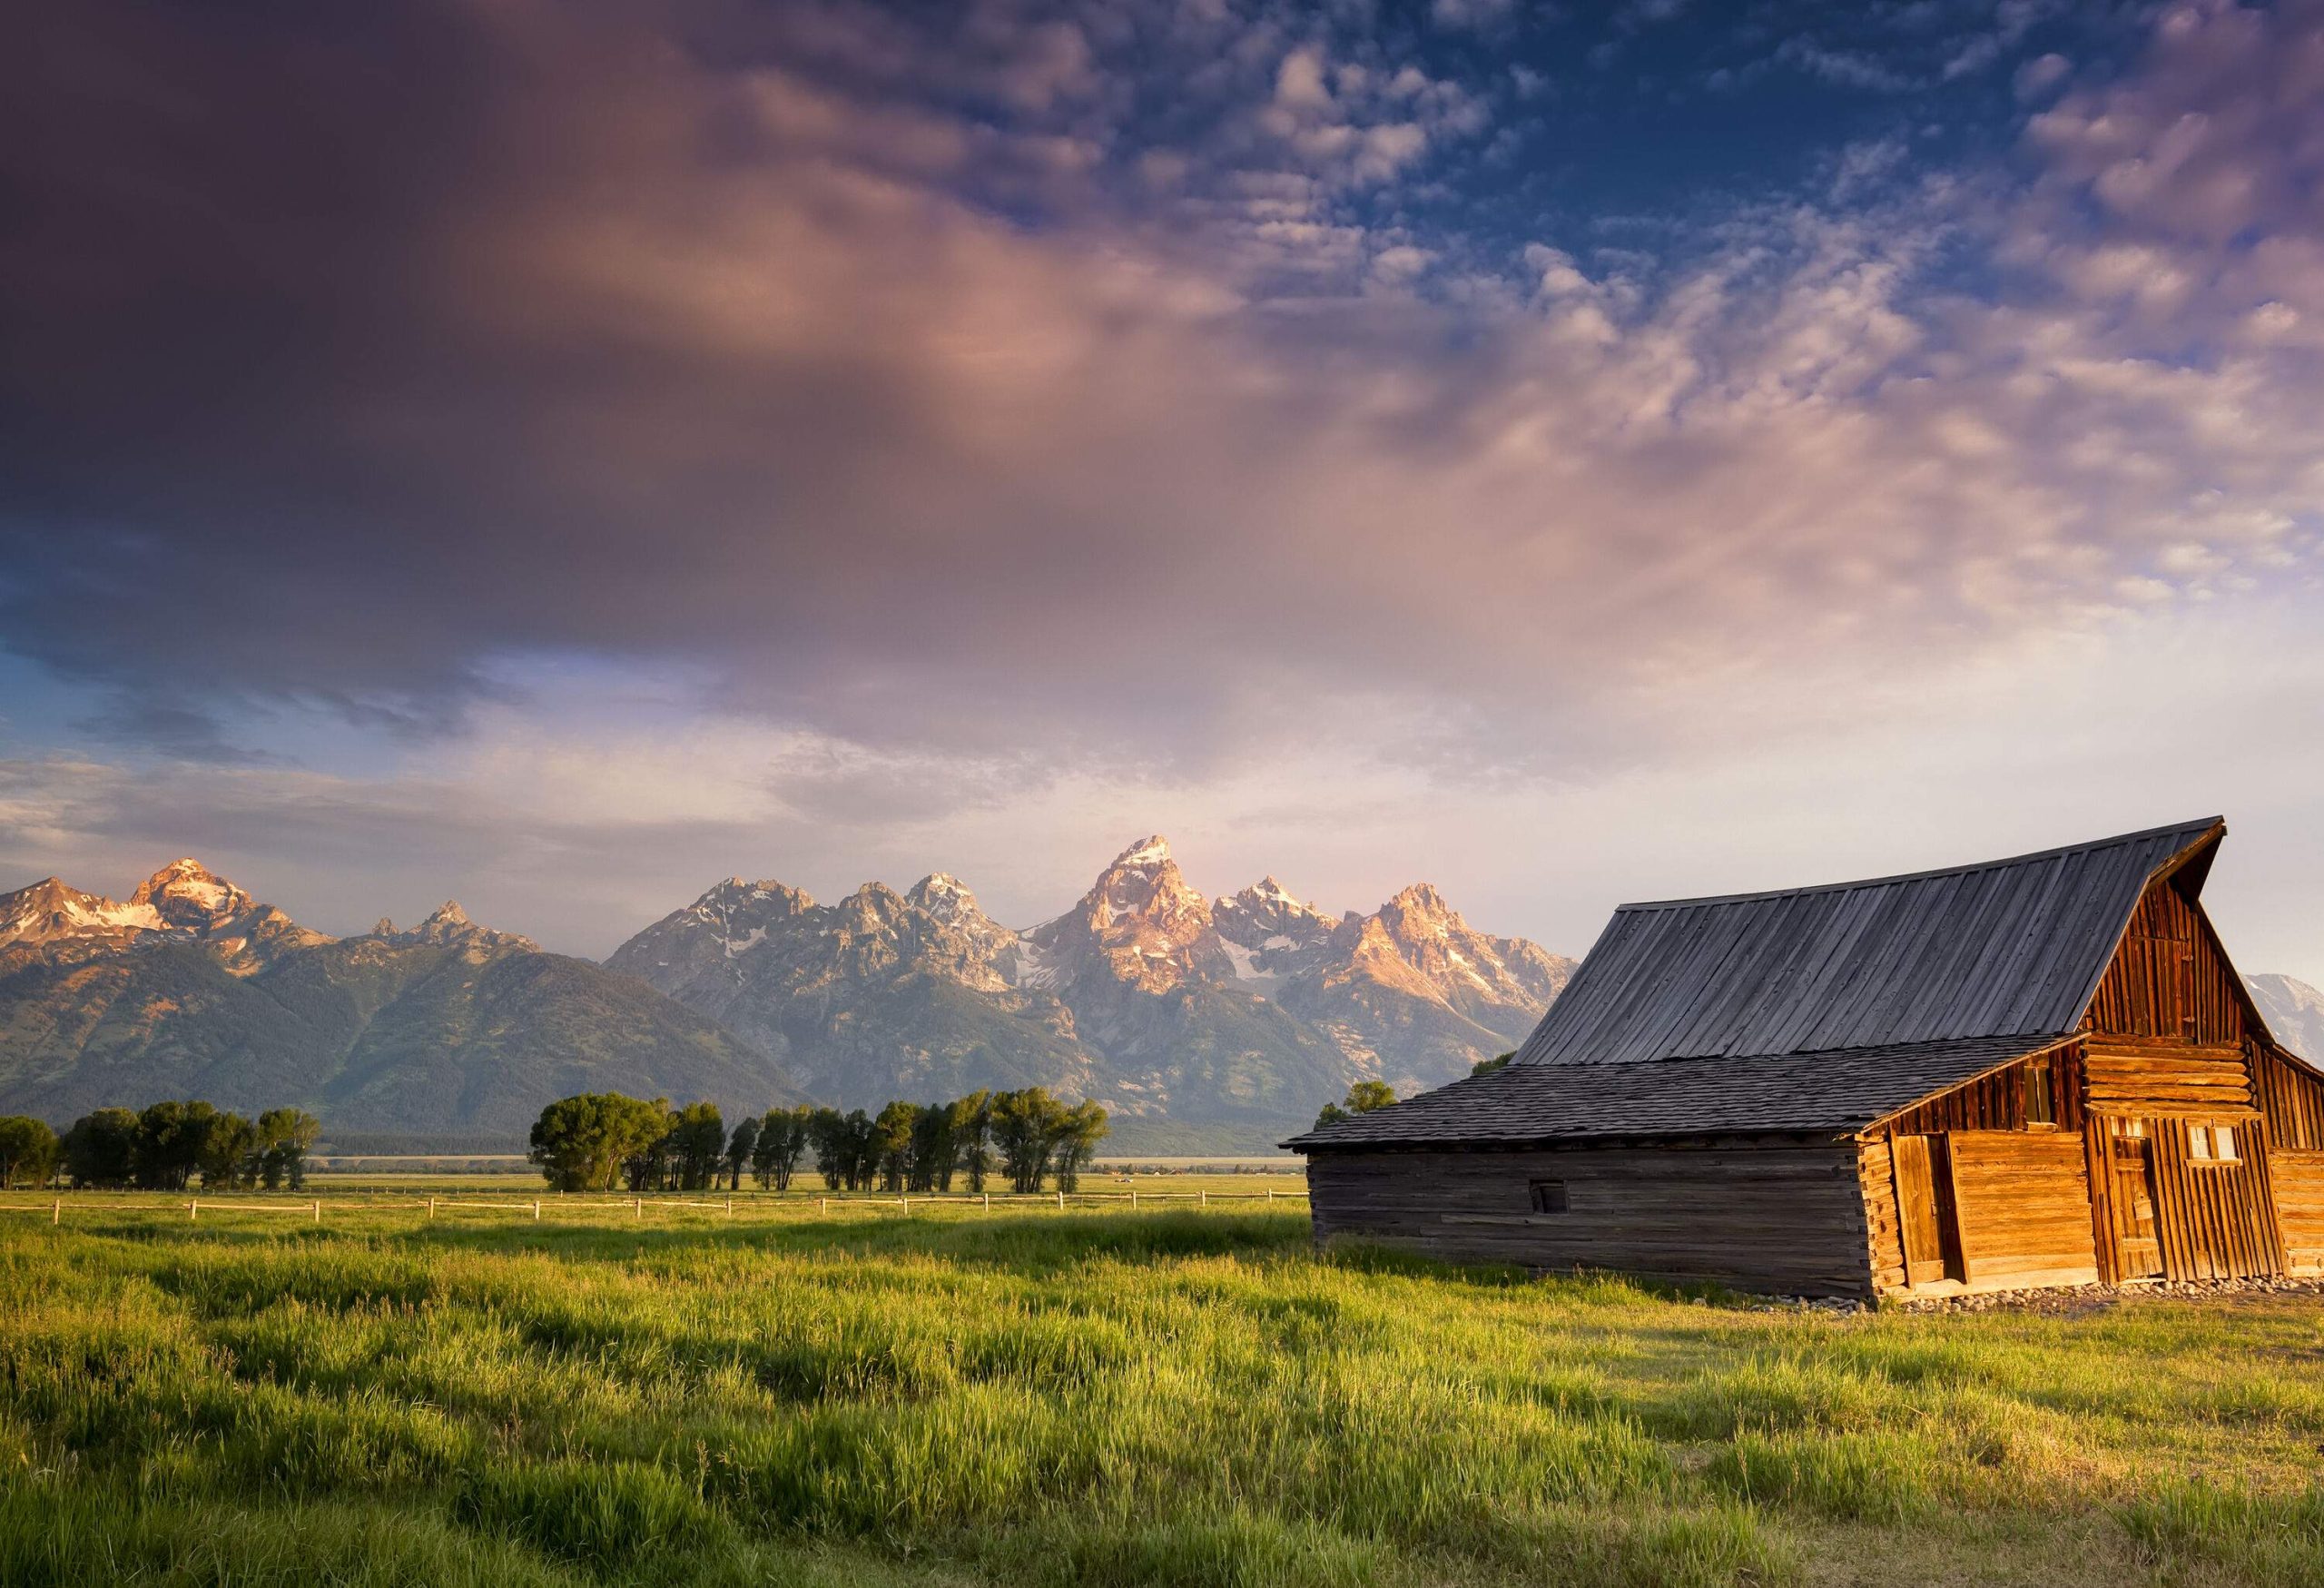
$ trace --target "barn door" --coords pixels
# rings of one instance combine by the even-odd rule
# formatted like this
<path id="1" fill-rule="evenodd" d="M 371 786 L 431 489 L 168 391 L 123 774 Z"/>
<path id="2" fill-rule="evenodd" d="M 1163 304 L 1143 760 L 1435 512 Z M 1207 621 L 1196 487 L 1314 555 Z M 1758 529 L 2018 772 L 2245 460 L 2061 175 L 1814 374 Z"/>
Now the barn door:
<path id="1" fill-rule="evenodd" d="M 1965 1279 L 1948 1141 L 1944 1135 L 1910 1135 L 1896 1137 L 1892 1142 L 1907 1286 L 1916 1286 L 1947 1278 Z"/>
<path id="2" fill-rule="evenodd" d="M 2156 1224 L 2149 1142 L 2143 1132 L 2143 1120 L 2110 1119 L 2112 1185 L 2117 1238 L 2117 1276 L 2124 1279 L 2160 1276 L 2164 1270 Z"/>

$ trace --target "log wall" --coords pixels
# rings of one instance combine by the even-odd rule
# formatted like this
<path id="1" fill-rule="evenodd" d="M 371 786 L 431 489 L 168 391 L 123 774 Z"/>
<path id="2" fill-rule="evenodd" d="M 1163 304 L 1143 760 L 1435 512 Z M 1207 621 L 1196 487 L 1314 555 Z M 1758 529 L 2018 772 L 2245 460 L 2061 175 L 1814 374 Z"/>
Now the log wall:
<path id="1" fill-rule="evenodd" d="M 1594 1268 L 1784 1294 L 1869 1297 L 1872 1287 L 1856 1143 L 1782 1139 L 1702 1146 L 1556 1148 L 1517 1150 L 1332 1151 L 1312 1153 L 1307 1170 L 1316 1238 L 1374 1239 L 1451 1260 L 1512 1263 L 1540 1270 Z M 1538 1180 L 1563 1187 L 1564 1212 L 1535 1212 L 1530 1189 Z"/>

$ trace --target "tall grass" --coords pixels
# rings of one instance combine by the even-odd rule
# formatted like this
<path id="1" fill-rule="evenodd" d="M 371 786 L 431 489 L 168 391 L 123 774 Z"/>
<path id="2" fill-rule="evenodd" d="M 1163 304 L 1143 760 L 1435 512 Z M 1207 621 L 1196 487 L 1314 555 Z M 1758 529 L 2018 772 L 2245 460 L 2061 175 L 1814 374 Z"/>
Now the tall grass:
<path id="1" fill-rule="evenodd" d="M 2092 1320 L 2023 1316 L 1829 1317 L 1596 1279 L 1444 1269 L 1386 1253 L 1311 1254 L 1304 1209 L 987 1215 L 968 1211 L 677 1226 L 418 1223 L 406 1211 L 340 1212 L 320 1227 L 167 1223 L 127 1199 L 107 1215 L 0 1227 L 0 1583 L 974 1582 L 1197 1585 L 1496 1582 L 1722 1584 L 1822 1580 L 1886 1555 L 1959 1563 L 1964 1578 L 2324 1583 L 2324 1496 L 2313 1484 L 2324 1427 L 2324 1307 L 2289 1297 L 2232 1307 L 2139 1301 Z"/>

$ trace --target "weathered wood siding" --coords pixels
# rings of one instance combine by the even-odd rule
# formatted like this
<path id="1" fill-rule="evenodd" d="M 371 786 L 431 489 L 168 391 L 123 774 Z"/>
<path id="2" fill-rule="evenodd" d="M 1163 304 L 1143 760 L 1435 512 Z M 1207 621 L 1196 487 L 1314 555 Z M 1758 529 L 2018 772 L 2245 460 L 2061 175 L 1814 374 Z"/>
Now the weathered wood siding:
<path id="1" fill-rule="evenodd" d="M 1973 1290 L 2096 1283 L 2099 1277 L 2082 1135 L 2055 1130 L 1965 1130 L 1950 1134 L 1951 1155 L 1966 1286 Z"/>
<path id="2" fill-rule="evenodd" d="M 2200 1163 L 2191 1156 L 2184 1120 L 2158 1120 L 2149 1145 L 2157 1225 L 2167 1275 L 2173 1278 L 2205 1278 L 2259 1276 L 2282 1272 L 2285 1266 L 2263 1127 L 2254 1119 L 2248 1127 L 2240 1161 Z"/>
<path id="3" fill-rule="evenodd" d="M 2254 1043 L 2251 1057 L 2255 1100 L 2265 1119 L 2270 1141 L 2269 1162 L 2287 1267 L 2292 1273 L 2324 1273 L 2324 1079 L 2270 1047 Z"/>
<path id="4" fill-rule="evenodd" d="M 2324 1151 L 2324 1079 L 2287 1058 L 2279 1050 L 2255 1044 L 2251 1057 L 2256 1103 L 2268 1120 L 2271 1140 L 2281 1149 L 2299 1151 Z"/>
<path id="5" fill-rule="evenodd" d="M 2242 995 L 2234 972 L 2208 922 L 2195 905 L 2166 879 L 2149 886 L 2088 1008 L 2084 1024 L 2091 1031 L 2124 1036 L 2159 1038 L 2182 1042 L 2234 1046 L 2245 1036 Z"/>
<path id="6" fill-rule="evenodd" d="M 2279 1149 L 2271 1154 L 2270 1167 L 2274 1186 L 2288 1268 L 2294 1273 L 2313 1274 L 2324 1271 L 2324 1149 Z"/>
<path id="7" fill-rule="evenodd" d="M 1513 1263 L 1538 1269 L 1601 1268 L 1669 1279 L 1717 1282 L 1763 1293 L 1858 1296 L 1871 1295 L 1863 1200 L 1854 1142 L 1807 1144 L 1787 1140 L 1691 1147 L 1576 1147 L 1520 1150 L 1316 1152 L 1307 1169 L 1317 1239 L 1353 1238 L 1383 1241 L 1447 1259 Z M 1531 1186 L 1551 1180 L 1563 1187 L 1565 1212 L 1533 1212 Z"/>

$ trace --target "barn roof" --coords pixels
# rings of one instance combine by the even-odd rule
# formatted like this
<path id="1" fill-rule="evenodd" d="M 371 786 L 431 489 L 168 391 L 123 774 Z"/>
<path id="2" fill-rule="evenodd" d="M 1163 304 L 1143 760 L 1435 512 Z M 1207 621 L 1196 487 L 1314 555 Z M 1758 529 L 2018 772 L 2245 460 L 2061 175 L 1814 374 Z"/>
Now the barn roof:
<path id="1" fill-rule="evenodd" d="M 1563 1138 L 1646 1138 L 1699 1134 L 1852 1131 L 2044 1045 L 2017 1038 L 1976 1038 L 1816 1053 L 1671 1060 L 1656 1064 L 1509 1067 L 1455 1082 L 1386 1109 L 1345 1118 L 1286 1142 L 1285 1146 L 1514 1145 Z"/>
<path id="2" fill-rule="evenodd" d="M 1851 1129 L 2073 1031 L 2150 880 L 2182 866 L 2198 885 L 2225 824 L 2213 817 L 1988 863 L 1857 882 L 1757 893 L 1623 905 L 1507 1070 L 1508 1083 L 1460 1082 L 1375 1114 L 1334 1123 L 1286 1145 L 1351 1145 L 1395 1139 L 1491 1140 L 1748 1129 Z"/>

